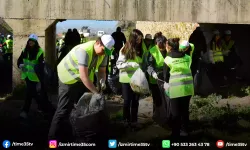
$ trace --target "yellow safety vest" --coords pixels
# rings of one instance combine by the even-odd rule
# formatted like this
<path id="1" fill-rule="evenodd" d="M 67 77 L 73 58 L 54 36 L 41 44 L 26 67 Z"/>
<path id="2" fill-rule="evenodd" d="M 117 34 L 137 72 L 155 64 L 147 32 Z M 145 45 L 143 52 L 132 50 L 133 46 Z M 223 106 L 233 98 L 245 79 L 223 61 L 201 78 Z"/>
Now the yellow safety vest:
<path id="1" fill-rule="evenodd" d="M 44 54 L 43 50 L 40 48 L 38 52 L 35 60 L 29 60 L 29 56 L 28 54 L 28 58 L 24 58 L 23 60 L 24 66 L 22 70 L 21 79 L 23 79 L 23 80 L 27 78 L 27 76 L 29 80 L 35 82 L 39 82 L 39 79 L 34 69 L 35 65 L 39 64 L 38 63 L 38 60 L 40 56 Z M 24 48 L 23 53 L 25 50 Z"/>
<path id="2" fill-rule="evenodd" d="M 73 84 L 81 81 L 80 76 L 77 57 L 76 51 L 79 50 L 86 51 L 88 55 L 88 66 L 90 66 L 92 61 L 92 57 L 94 52 L 94 45 L 96 41 L 89 41 L 89 42 L 82 44 L 79 45 L 73 48 L 62 60 L 57 67 L 58 73 L 59 78 L 62 83 L 67 84 Z M 105 56 L 106 55 L 101 55 L 103 56 L 98 56 L 98 58 L 96 66 L 93 66 L 93 68 L 88 68 L 89 77 L 92 82 L 94 81 L 94 76 L 95 70 L 97 67 L 98 69 L 101 64 Z"/>
<path id="3" fill-rule="evenodd" d="M 6 53 L 13 53 L 13 40 L 9 39 L 7 40 L 6 41 Z"/>
<path id="4" fill-rule="evenodd" d="M 224 57 L 222 51 L 222 47 L 218 47 L 215 43 L 214 41 L 212 45 L 213 56 L 214 62 L 224 62 Z"/>
<path id="5" fill-rule="evenodd" d="M 187 96 L 194 95 L 194 89 L 193 78 L 190 67 L 192 62 L 191 57 L 187 55 L 183 56 L 185 57 L 179 58 L 174 58 L 167 56 L 164 61 L 168 66 L 170 69 L 170 77 L 169 82 L 170 88 L 169 86 L 169 91 L 166 91 L 168 94 L 170 98 L 174 98 L 183 97 Z"/>
<path id="6" fill-rule="evenodd" d="M 150 49 L 149 51 L 154 58 L 155 60 L 155 65 L 157 66 L 154 66 L 158 69 L 162 68 L 164 64 L 164 58 L 161 53 L 160 50 L 156 44 L 155 46 Z M 149 76 L 149 81 L 151 84 L 155 84 L 157 83 L 155 79 L 150 75 Z"/>
<path id="7" fill-rule="evenodd" d="M 225 40 L 222 41 L 222 46 L 223 50 L 230 50 L 233 46 L 235 42 L 232 40 L 229 41 L 227 45 Z"/>

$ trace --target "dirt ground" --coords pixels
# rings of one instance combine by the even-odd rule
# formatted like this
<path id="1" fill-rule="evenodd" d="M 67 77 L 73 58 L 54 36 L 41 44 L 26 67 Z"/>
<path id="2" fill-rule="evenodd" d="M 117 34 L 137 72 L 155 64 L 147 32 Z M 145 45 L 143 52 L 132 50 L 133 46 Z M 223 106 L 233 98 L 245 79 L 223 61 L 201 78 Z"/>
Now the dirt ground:
<path id="1" fill-rule="evenodd" d="M 34 142 L 34 150 L 45 150 L 48 146 L 47 135 L 49 127 L 49 122 L 45 120 L 41 114 L 36 111 L 37 106 L 34 102 L 31 109 L 29 113 L 29 119 L 25 121 L 19 118 L 20 110 L 23 104 L 23 100 L 8 100 L 4 101 L 0 101 L 0 140 L 20 141 L 21 142 L 25 141 Z M 191 130 L 190 139 L 183 139 L 188 141 L 197 142 L 209 142 L 211 146 L 209 149 L 218 149 L 214 147 L 216 142 L 219 139 L 232 142 L 248 142 L 250 147 L 250 126 L 248 121 L 242 119 L 229 124 L 222 127 L 217 125 L 223 123 L 223 119 L 221 122 L 198 122 L 194 120 L 190 122 Z M 139 122 L 141 123 L 142 127 L 136 131 L 131 131 L 124 127 L 119 123 L 120 118 L 115 119 L 111 121 L 109 126 L 107 130 L 108 134 L 108 139 L 117 139 L 118 141 L 131 142 L 148 142 L 157 149 L 161 149 L 161 144 L 162 140 L 169 139 L 170 131 L 169 129 L 164 129 L 159 126 L 153 122 L 150 116 L 139 116 Z M 114 114 L 118 112 L 122 109 L 122 102 L 121 97 L 117 96 L 107 102 L 108 108 L 110 114 Z M 250 97 L 248 96 L 240 99 L 236 98 L 233 101 L 233 98 L 221 101 L 225 105 L 226 101 L 230 101 L 234 104 L 241 104 L 246 105 L 250 104 Z M 52 99 L 54 104 L 56 104 L 56 100 L 55 95 Z M 152 103 L 152 99 L 148 98 L 145 101 Z M 107 149 L 107 145 L 104 144 L 103 149 Z M 243 147 L 240 149 L 248 149 L 250 148 Z M 152 111 L 150 107 L 148 111 Z M 229 149 L 236 149 L 234 147 Z"/>

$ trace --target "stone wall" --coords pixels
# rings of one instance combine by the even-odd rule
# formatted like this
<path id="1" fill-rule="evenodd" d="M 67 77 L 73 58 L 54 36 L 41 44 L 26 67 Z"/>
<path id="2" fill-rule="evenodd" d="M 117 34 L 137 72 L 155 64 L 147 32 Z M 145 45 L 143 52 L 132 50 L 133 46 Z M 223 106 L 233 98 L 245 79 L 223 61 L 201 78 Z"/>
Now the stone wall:
<path id="1" fill-rule="evenodd" d="M 172 38 L 177 37 L 181 38 L 181 40 L 188 40 L 189 37 L 195 28 L 196 23 L 190 23 L 168 22 L 159 22 L 141 21 L 137 21 L 136 26 L 136 28 L 142 31 L 144 35 L 148 34 L 152 34 L 153 37 L 154 35 L 154 34 L 160 31 L 168 38 Z"/>

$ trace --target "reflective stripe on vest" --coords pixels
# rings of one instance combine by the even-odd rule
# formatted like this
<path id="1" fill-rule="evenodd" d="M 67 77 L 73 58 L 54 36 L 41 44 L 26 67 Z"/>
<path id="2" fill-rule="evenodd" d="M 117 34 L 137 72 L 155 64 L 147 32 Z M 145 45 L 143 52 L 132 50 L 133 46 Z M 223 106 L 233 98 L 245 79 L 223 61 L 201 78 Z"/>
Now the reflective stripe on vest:
<path id="1" fill-rule="evenodd" d="M 6 49 L 7 47 L 6 52 L 7 53 L 12 53 L 13 51 L 13 40 L 12 40 L 8 39 L 10 40 L 6 40 Z"/>
<path id="2" fill-rule="evenodd" d="M 157 66 L 154 66 L 158 69 L 162 68 L 164 64 L 164 58 L 161 53 L 160 50 L 156 44 L 155 46 L 150 49 L 149 51 L 154 58 L 155 60 L 155 65 Z M 149 76 L 149 81 L 151 84 L 155 84 L 157 83 L 155 79 L 150 75 Z"/>
<path id="3" fill-rule="evenodd" d="M 213 47 L 212 52 L 213 50 L 213 56 L 214 62 L 224 62 L 224 59 L 222 51 L 222 47 L 218 47 L 215 43 L 214 41 L 213 43 Z"/>
<path id="4" fill-rule="evenodd" d="M 63 59 L 59 64 L 57 67 L 58 73 L 59 78 L 62 83 L 67 84 L 73 84 L 81 81 L 80 76 L 78 64 L 77 56 L 76 52 L 79 50 L 86 51 L 88 55 L 88 66 L 92 65 L 91 64 L 94 51 L 94 45 L 96 41 L 89 41 L 89 42 L 82 44 L 79 45 L 73 48 Z M 99 68 L 105 56 L 106 55 L 101 55 L 103 56 L 98 56 L 98 60 L 97 61 L 96 66 L 95 66 L 91 68 L 89 66 L 88 71 L 89 78 L 93 83 L 94 79 L 94 76 L 95 68 Z"/>
<path id="5" fill-rule="evenodd" d="M 28 54 L 28 58 L 23 59 L 24 66 L 22 70 L 21 79 L 26 79 L 28 77 L 29 80 L 35 82 L 39 82 L 39 78 L 38 78 L 36 73 L 34 69 L 35 65 L 39 64 L 38 63 L 38 60 L 41 55 L 43 54 L 43 50 L 40 48 L 38 52 L 35 60 L 29 60 L 29 56 Z M 25 50 L 24 48 L 23 53 Z"/>
<path id="6" fill-rule="evenodd" d="M 169 97 L 171 98 L 175 98 L 193 95 L 194 94 L 194 90 L 193 79 L 190 67 L 191 65 L 191 57 L 187 55 L 183 56 L 185 57 L 179 58 L 174 58 L 167 56 L 164 61 L 168 66 L 170 69 L 170 73 L 169 86 L 170 84 L 169 91 Z"/>

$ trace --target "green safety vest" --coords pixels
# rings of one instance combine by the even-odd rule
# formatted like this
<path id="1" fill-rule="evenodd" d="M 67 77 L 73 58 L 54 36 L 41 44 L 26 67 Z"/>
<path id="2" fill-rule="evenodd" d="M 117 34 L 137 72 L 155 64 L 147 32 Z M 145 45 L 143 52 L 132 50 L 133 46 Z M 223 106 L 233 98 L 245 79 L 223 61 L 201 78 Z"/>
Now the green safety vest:
<path id="1" fill-rule="evenodd" d="M 214 62 L 224 62 L 224 57 L 222 51 L 222 47 L 218 47 L 215 43 L 214 41 L 212 46 L 213 56 Z"/>
<path id="2" fill-rule="evenodd" d="M 193 78 L 190 67 L 192 61 L 190 56 L 186 55 L 184 57 L 180 58 L 174 58 L 167 56 L 164 61 L 168 66 L 170 69 L 170 74 L 169 85 L 170 85 L 168 93 L 170 98 L 174 98 L 183 97 L 187 96 L 194 95 L 194 89 Z"/>
<path id="3" fill-rule="evenodd" d="M 191 49 L 190 55 L 191 59 L 194 51 L 195 46 L 194 48 L 194 44 L 190 43 L 189 42 Z"/>
<path id="4" fill-rule="evenodd" d="M 223 40 L 222 42 L 222 46 L 223 50 L 230 50 L 233 46 L 235 42 L 232 40 L 230 40 L 228 44 L 225 43 L 227 42 Z"/>
<path id="5" fill-rule="evenodd" d="M 60 48 L 64 43 L 64 40 L 62 39 L 59 40 L 59 44 Z"/>
<path id="6" fill-rule="evenodd" d="M 81 43 L 86 43 L 88 41 L 86 37 L 85 38 L 81 38 Z"/>
<path id="7" fill-rule="evenodd" d="M 77 57 L 76 50 L 80 49 L 87 52 L 89 58 L 88 61 L 88 66 L 90 66 L 92 61 L 92 57 L 94 52 L 94 45 L 96 41 L 89 41 L 89 42 L 82 44 L 79 45 L 73 48 L 62 60 L 57 67 L 58 73 L 59 78 L 62 83 L 67 84 L 73 84 L 81 81 L 80 76 L 79 70 Z M 94 76 L 95 70 L 97 67 L 98 69 L 101 64 L 105 56 L 106 55 L 101 55 L 103 56 L 98 56 L 97 65 L 92 68 L 88 68 L 89 78 L 93 83 L 94 80 Z"/>
<path id="8" fill-rule="evenodd" d="M 6 41 L 6 53 L 12 53 L 13 51 L 13 40 L 9 39 L 7 40 Z"/>
<path id="9" fill-rule="evenodd" d="M 35 60 L 29 60 L 29 56 L 28 54 L 28 58 L 24 58 L 23 60 L 24 66 L 22 70 L 21 79 L 23 79 L 23 80 L 27 78 L 27 76 L 29 80 L 35 82 L 39 82 L 39 79 L 34 69 L 35 65 L 39 64 L 38 63 L 38 60 L 40 56 L 44 54 L 43 50 L 40 48 L 38 52 Z M 24 48 L 23 53 L 25 50 Z"/>
<path id="10" fill-rule="evenodd" d="M 119 71 L 119 82 L 122 83 L 130 83 L 131 77 L 132 77 L 134 73 L 138 68 L 127 67 L 129 68 L 121 69 Z M 141 43 L 145 45 L 142 45 L 143 53 L 142 58 L 138 56 L 135 56 L 137 57 L 133 60 L 130 60 L 132 59 L 125 61 L 128 62 L 135 62 L 139 64 L 143 64 L 144 62 L 143 58 L 144 59 L 147 57 L 145 56 L 147 53 L 147 51 L 145 43 L 143 43 L 145 42 Z M 121 50 L 119 55 L 123 55 L 121 53 Z M 123 49 L 122 47 L 121 49 Z"/>
<path id="11" fill-rule="evenodd" d="M 157 66 L 154 66 L 158 69 L 162 68 L 164 64 L 164 58 L 161 53 L 160 50 L 156 44 L 154 47 L 152 47 L 149 51 L 154 58 L 155 60 L 155 65 Z M 154 79 L 150 74 L 149 77 L 149 82 L 152 84 L 156 84 L 156 82 L 157 84 L 156 79 Z"/>

